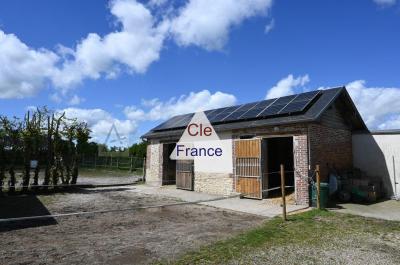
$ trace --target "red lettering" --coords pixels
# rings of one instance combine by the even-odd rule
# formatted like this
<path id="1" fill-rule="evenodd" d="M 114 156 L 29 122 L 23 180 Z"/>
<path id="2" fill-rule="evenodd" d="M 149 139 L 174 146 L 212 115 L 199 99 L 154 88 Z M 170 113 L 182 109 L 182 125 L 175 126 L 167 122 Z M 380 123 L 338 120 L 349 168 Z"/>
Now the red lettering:
<path id="1" fill-rule="evenodd" d="M 198 131 L 196 131 L 193 135 L 191 132 L 191 127 L 194 126 L 197 128 L 198 128 L 198 125 L 193 123 L 189 125 L 188 128 L 188 132 L 190 136 L 194 136 L 198 135 Z"/>
<path id="2" fill-rule="evenodd" d="M 212 132 L 212 131 L 211 127 L 205 127 L 204 130 L 204 135 L 207 136 L 211 136 Z"/>
<path id="3" fill-rule="evenodd" d="M 193 123 L 188 125 L 188 129 L 187 129 L 190 136 L 210 136 L 212 135 L 212 128 L 208 126 L 203 129 L 203 124 L 198 125 L 198 124 Z"/>

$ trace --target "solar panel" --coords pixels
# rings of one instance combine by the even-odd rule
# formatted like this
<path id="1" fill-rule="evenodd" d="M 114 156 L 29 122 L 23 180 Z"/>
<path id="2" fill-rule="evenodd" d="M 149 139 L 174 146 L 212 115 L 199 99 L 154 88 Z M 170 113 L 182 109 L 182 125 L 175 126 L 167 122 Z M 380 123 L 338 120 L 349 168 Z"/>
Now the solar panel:
<path id="1" fill-rule="evenodd" d="M 186 115 L 179 115 L 174 117 L 173 117 L 170 119 L 161 124 L 153 129 L 154 130 L 161 130 L 170 128 L 177 122 L 185 116 Z"/>
<path id="2" fill-rule="evenodd" d="M 311 91 L 313 92 L 309 92 L 301 94 L 300 94 L 291 102 L 280 111 L 279 114 L 286 114 L 296 112 L 300 112 L 304 110 L 315 98 L 319 93 L 319 91 Z"/>
<path id="3" fill-rule="evenodd" d="M 292 95 L 290 96 L 286 96 L 278 98 L 272 105 L 272 106 L 277 105 L 285 105 L 294 100 L 298 95 Z"/>
<path id="4" fill-rule="evenodd" d="M 309 100 L 303 100 L 305 101 L 300 101 L 292 102 L 286 106 L 286 107 L 282 109 L 280 113 L 283 114 L 291 113 L 296 112 L 302 111 L 309 103 Z"/>
<path id="5" fill-rule="evenodd" d="M 242 105 L 241 106 L 241 107 L 237 109 L 233 112 L 224 118 L 223 121 L 229 121 L 236 120 L 245 113 L 251 109 L 259 103 L 260 102 L 253 102 L 255 103 L 250 103 Z"/>
<path id="6" fill-rule="evenodd" d="M 219 122 L 223 120 L 223 118 L 224 118 L 240 107 L 241 106 L 234 106 L 232 107 L 228 107 L 221 111 L 217 114 L 213 116 L 210 118 L 209 119 L 211 123 L 215 122 Z"/>
<path id="7" fill-rule="evenodd" d="M 209 120 L 213 119 L 214 117 L 218 115 L 224 111 L 225 111 L 226 107 L 225 108 L 221 108 L 217 109 L 213 112 L 208 114 L 207 117 Z"/>
<path id="8" fill-rule="evenodd" d="M 269 99 L 271 100 L 266 100 L 258 102 L 259 103 L 241 116 L 240 115 L 239 119 L 245 119 L 256 118 L 259 113 L 267 107 L 271 105 L 277 99 Z"/>
<path id="9" fill-rule="evenodd" d="M 208 110 L 204 111 L 205 115 L 208 116 L 213 114 L 213 112 L 214 114 L 217 109 L 212 109 L 214 110 Z"/>
<path id="10" fill-rule="evenodd" d="M 265 100 L 241 105 L 210 110 L 204 112 L 211 123 L 226 122 L 244 120 L 248 119 L 263 118 L 270 116 L 300 112 L 304 111 L 318 95 L 321 91 L 312 91 L 296 95 L 282 97 L 274 99 Z M 153 129 L 155 131 L 178 128 L 187 126 L 195 113 L 191 113 L 189 114 L 175 116 L 163 123 Z"/>
<path id="11" fill-rule="evenodd" d="M 171 128 L 176 128 L 183 127 L 187 126 L 190 121 L 194 115 L 194 113 L 190 113 L 192 114 L 188 114 L 184 115 L 184 117 L 176 122 Z"/>
<path id="12" fill-rule="evenodd" d="M 294 101 L 300 101 L 313 100 L 320 92 L 318 89 L 317 91 L 313 91 L 304 93 L 298 95 Z"/>

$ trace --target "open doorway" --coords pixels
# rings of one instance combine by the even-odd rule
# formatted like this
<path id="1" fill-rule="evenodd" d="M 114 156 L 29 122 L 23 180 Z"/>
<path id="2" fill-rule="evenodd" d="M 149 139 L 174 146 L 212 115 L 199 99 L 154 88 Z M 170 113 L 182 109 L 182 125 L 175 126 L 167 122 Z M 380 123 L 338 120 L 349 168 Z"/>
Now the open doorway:
<path id="1" fill-rule="evenodd" d="M 167 144 L 163 144 L 163 164 L 162 181 L 162 185 L 175 185 L 176 183 L 176 160 L 172 160 L 170 159 L 170 155 L 173 151 L 175 149 L 176 143 L 165 143 Z"/>
<path id="2" fill-rule="evenodd" d="M 281 190 L 279 189 L 267 192 L 265 190 L 281 186 L 280 165 L 283 164 L 285 169 L 285 186 L 294 186 L 294 168 L 293 145 L 293 137 L 276 137 L 272 138 L 267 138 L 263 139 L 263 170 L 263 197 L 271 198 L 272 197 L 276 197 L 281 195 Z M 293 193 L 294 187 L 292 188 L 287 188 L 286 191 L 287 194 Z"/>

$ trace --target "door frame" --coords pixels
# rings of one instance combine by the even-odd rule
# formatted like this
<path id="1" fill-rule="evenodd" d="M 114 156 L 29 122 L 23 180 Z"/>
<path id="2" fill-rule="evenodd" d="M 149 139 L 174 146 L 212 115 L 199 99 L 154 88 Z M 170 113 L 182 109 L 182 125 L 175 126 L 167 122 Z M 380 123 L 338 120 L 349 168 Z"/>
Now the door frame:
<path id="1" fill-rule="evenodd" d="M 268 171 L 268 157 L 267 153 L 268 147 L 268 142 L 263 140 L 266 140 L 276 138 L 292 138 L 292 148 L 293 164 L 293 168 L 295 172 L 297 165 L 296 166 L 295 148 L 295 144 L 294 140 L 295 134 L 281 134 L 277 135 L 273 134 L 275 135 L 261 135 L 262 142 L 261 147 L 265 147 L 265 149 L 261 150 L 262 160 L 262 186 L 263 190 L 262 191 L 262 195 L 268 196 L 269 181 L 268 176 L 269 178 Z M 294 188 L 296 194 L 296 171 L 293 176 L 294 178 Z M 266 190 L 264 190 L 264 187 L 266 187 Z M 265 175 L 266 177 L 263 176 Z M 266 183 L 263 182 L 265 181 Z"/>

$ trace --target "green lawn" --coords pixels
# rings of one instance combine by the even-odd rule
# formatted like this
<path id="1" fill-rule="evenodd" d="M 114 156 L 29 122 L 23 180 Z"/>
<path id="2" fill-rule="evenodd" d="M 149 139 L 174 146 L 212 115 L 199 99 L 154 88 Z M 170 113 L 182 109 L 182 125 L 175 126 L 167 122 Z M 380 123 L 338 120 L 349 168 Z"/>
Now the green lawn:
<path id="1" fill-rule="evenodd" d="M 354 261 L 365 258 L 367 254 L 359 254 L 359 248 L 365 249 L 367 253 L 375 253 L 381 246 L 383 252 L 375 255 L 389 260 L 389 265 L 391 258 L 398 261 L 400 254 L 400 222 L 386 221 L 324 211 L 314 210 L 290 216 L 288 221 L 284 222 L 281 218 L 277 217 L 265 222 L 261 227 L 251 230 L 227 240 L 203 247 L 193 252 L 187 253 L 178 260 L 165 262 L 159 264 L 264 264 L 267 260 L 269 264 L 328 264 L 332 262 L 347 262 L 345 257 L 341 257 L 340 251 L 353 253 L 351 259 Z M 388 248 L 385 244 L 394 241 L 394 247 Z M 338 255 L 331 257 L 331 251 L 338 251 Z M 326 260 L 328 254 L 330 260 Z"/>

